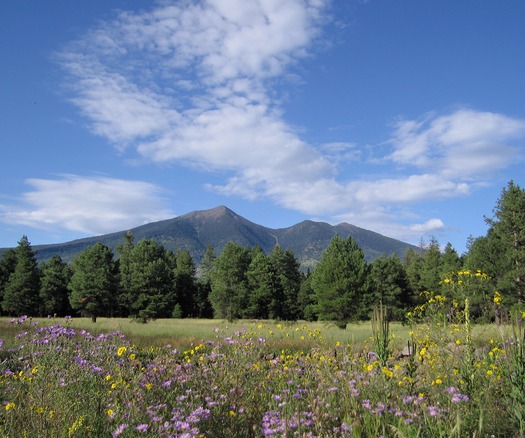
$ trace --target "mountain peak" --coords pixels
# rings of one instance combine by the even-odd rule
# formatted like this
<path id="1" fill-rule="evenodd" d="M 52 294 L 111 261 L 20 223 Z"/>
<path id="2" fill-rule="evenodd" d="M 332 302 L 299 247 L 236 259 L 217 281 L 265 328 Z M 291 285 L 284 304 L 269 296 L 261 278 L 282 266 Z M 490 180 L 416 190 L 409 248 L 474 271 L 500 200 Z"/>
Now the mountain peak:
<path id="1" fill-rule="evenodd" d="M 321 258 L 323 252 L 328 246 L 335 235 L 345 238 L 351 235 L 364 252 L 367 260 L 372 260 L 384 254 L 389 255 L 395 253 L 402 257 L 407 249 L 414 246 L 349 224 L 342 224 L 335 226 L 326 223 L 306 220 L 290 227 L 279 229 L 271 229 L 247 220 L 224 205 L 220 205 L 211 209 L 195 211 L 170 219 L 140 226 L 131 230 L 136 240 L 153 238 L 167 249 L 175 251 L 188 250 L 197 264 L 201 261 L 208 246 L 212 246 L 218 256 L 229 242 L 234 242 L 243 246 L 257 246 L 268 253 L 278 244 L 281 248 L 292 250 L 303 268 L 312 268 Z M 123 242 L 124 231 L 53 245 L 40 245 L 35 248 L 39 260 L 47 260 L 54 255 L 60 255 L 64 261 L 71 261 L 76 255 L 95 243 L 100 242 L 114 249 Z"/>
<path id="2" fill-rule="evenodd" d="M 231 210 L 224 205 L 220 205 L 211 209 L 203 210 L 197 210 L 186 214 L 180 217 L 187 219 L 190 219 L 200 221 L 212 221 L 224 216 L 231 216 L 236 217 L 237 215 Z"/>

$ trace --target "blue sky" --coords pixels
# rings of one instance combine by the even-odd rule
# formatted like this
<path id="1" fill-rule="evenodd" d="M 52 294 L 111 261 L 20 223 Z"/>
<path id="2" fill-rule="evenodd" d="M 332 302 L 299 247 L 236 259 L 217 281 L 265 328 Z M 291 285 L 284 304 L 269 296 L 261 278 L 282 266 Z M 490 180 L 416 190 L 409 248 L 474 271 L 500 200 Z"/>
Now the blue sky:
<path id="1" fill-rule="evenodd" d="M 523 161 L 525 153 L 525 3 L 521 0 L 402 0 L 234 0 L 134 1 L 6 0 L 0 15 L 0 99 L 0 247 L 15 246 L 24 233 L 33 244 L 54 243 L 121 230 L 223 204 L 250 220 L 272 228 L 288 227 L 305 219 L 349 223 L 415 244 L 435 236 L 442 245 L 450 241 L 461 254 L 469 236 L 485 235 L 484 215 L 491 216 L 497 199 L 509 180 L 525 188 Z"/>

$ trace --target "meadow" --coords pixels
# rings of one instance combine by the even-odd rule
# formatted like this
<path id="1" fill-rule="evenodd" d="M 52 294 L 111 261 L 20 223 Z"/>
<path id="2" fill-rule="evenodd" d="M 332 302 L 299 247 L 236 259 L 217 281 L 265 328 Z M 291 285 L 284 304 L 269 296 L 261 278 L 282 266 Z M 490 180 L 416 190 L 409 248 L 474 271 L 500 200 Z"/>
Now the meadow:
<path id="1" fill-rule="evenodd" d="M 0 432 L 5 437 L 134 437 L 138 436 L 183 437 L 380 437 L 498 437 L 523 436 L 525 431 L 525 355 L 521 319 L 510 325 L 474 325 L 469 321 L 468 304 L 455 321 L 446 320 L 437 308 L 421 317 L 407 320 L 405 325 L 389 323 L 380 311 L 371 322 L 349 325 L 345 331 L 324 323 L 254 321 L 188 320 L 158 320 L 143 324 L 124 319 L 98 319 L 95 324 L 83 318 L 33 320 L 25 317 L 0 320 L 1 397 Z"/>

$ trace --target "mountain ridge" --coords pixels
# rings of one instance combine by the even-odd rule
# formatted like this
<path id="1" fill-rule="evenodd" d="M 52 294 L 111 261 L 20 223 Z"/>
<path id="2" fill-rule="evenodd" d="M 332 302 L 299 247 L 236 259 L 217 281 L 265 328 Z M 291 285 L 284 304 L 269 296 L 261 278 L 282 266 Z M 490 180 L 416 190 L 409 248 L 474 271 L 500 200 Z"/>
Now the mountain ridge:
<path id="1" fill-rule="evenodd" d="M 169 250 L 188 250 L 197 264 L 201 261 L 207 247 L 212 246 L 218 256 L 226 245 L 231 241 L 244 246 L 259 246 L 268 254 L 276 244 L 285 249 L 291 249 L 295 254 L 303 269 L 312 268 L 320 261 L 322 254 L 334 236 L 338 235 L 344 238 L 351 236 L 365 253 L 366 260 L 371 261 L 380 256 L 396 254 L 401 258 L 407 249 L 412 248 L 418 250 L 415 246 L 344 222 L 337 225 L 307 220 L 288 227 L 274 229 L 252 222 L 223 205 L 211 209 L 193 211 L 173 218 L 141 225 L 130 229 L 98 236 L 82 238 L 62 243 L 38 245 L 33 246 L 39 261 L 47 260 L 56 254 L 69 263 L 79 253 L 98 242 L 105 244 L 115 250 L 118 244 L 123 243 L 125 234 L 131 230 L 136 243 L 144 238 L 155 240 Z"/>

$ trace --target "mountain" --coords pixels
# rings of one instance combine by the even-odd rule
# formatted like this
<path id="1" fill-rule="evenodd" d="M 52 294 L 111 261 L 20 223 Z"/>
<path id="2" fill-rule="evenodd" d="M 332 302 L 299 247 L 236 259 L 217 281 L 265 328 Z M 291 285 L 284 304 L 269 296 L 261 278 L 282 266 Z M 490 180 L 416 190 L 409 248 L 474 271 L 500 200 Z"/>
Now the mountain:
<path id="1" fill-rule="evenodd" d="M 147 224 L 131 229 L 136 243 L 143 238 L 155 240 L 169 250 L 188 250 L 198 266 L 207 247 L 211 245 L 218 256 L 229 241 L 233 241 L 243 246 L 259 246 L 268 254 L 277 243 L 284 249 L 292 249 L 303 268 L 313 267 L 320 259 L 323 252 L 336 234 L 344 238 L 351 236 L 364 251 L 367 260 L 371 261 L 380 256 L 395 254 L 402 258 L 408 248 L 419 249 L 404 242 L 394 239 L 345 223 L 333 226 L 326 223 L 307 220 L 287 228 L 273 229 L 256 224 L 240 216 L 225 206 L 221 206 L 208 210 L 195 211 L 175 218 Z M 57 254 L 68 263 L 79 253 L 98 242 L 115 249 L 118 244 L 123 243 L 126 231 L 81 239 L 59 244 L 33 246 L 39 261 L 47 260 Z"/>

